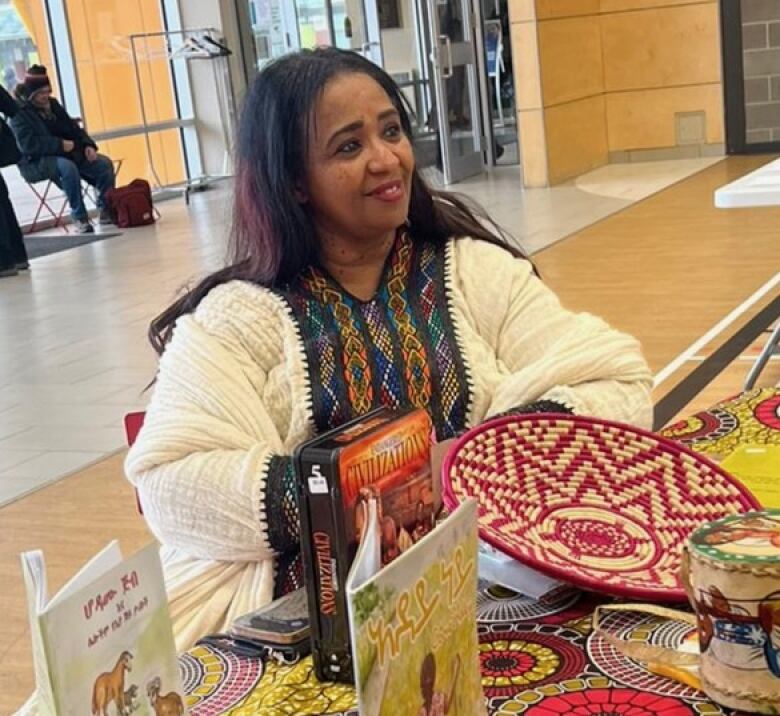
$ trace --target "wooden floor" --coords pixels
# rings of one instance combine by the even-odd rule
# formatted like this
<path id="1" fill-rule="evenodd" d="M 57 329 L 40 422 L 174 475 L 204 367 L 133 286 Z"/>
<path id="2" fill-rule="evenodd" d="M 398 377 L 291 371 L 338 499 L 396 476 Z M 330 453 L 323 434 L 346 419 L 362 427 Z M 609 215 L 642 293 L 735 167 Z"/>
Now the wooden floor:
<path id="1" fill-rule="evenodd" d="M 544 277 L 569 306 L 592 311 L 639 337 L 654 371 L 658 372 L 780 270 L 780 209 L 722 211 L 712 208 L 713 190 L 770 158 L 731 158 L 614 216 L 608 218 L 535 256 Z M 33 687 L 26 608 L 18 563 L 19 551 L 41 547 L 47 558 L 50 592 L 54 592 L 76 569 L 111 539 L 118 538 L 127 554 L 151 540 L 141 517 L 136 514 L 133 493 L 122 477 L 122 454 L 118 454 L 0 510 L 0 611 L 5 617 L 0 639 L 0 714 L 9 714 L 22 703 Z M 764 335 L 682 411 L 683 415 L 707 406 L 739 391 L 752 359 L 765 339 Z M 660 397 L 777 294 L 767 297 L 680 367 L 657 392 Z M 761 385 L 780 383 L 780 361 L 772 361 L 761 376 Z"/>
<path id="2" fill-rule="evenodd" d="M 780 208 L 723 210 L 713 207 L 713 190 L 774 158 L 764 157 L 731 157 L 592 226 L 534 256 L 545 280 L 553 287 L 566 304 L 601 315 L 615 325 L 639 337 L 654 373 L 659 371 L 780 270 Z M 734 331 L 725 332 L 724 339 Z"/>

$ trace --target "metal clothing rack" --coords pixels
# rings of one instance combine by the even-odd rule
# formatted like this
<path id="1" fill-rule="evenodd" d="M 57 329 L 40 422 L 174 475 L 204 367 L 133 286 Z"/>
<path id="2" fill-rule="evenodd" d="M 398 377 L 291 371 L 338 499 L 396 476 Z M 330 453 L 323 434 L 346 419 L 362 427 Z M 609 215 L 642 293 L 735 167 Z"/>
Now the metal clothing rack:
<path id="1" fill-rule="evenodd" d="M 159 190 L 179 185 L 164 185 L 156 169 L 150 134 L 161 129 L 158 125 L 149 122 L 143 88 L 140 62 L 163 56 L 172 62 L 179 60 L 190 61 L 209 61 L 212 66 L 224 147 L 222 174 L 218 175 L 201 174 L 195 177 L 191 176 L 189 164 L 185 160 L 186 184 L 184 191 L 187 203 L 191 191 L 206 188 L 211 182 L 232 176 L 231 163 L 236 123 L 236 112 L 232 81 L 229 64 L 229 56 L 233 53 L 226 47 L 218 29 L 210 27 L 133 34 L 129 36 L 137 90 L 141 112 L 142 128 L 150 170 Z M 205 46 L 204 37 L 219 38 L 214 47 L 220 47 L 224 52 L 210 54 L 204 50 L 200 53 L 187 50 Z M 149 41 L 153 38 L 164 38 L 165 52 L 149 51 Z M 197 119 L 194 115 L 189 121 L 194 126 L 197 134 Z M 187 120 L 180 117 L 178 127 L 183 128 Z M 143 54 L 139 53 L 140 46 L 145 50 Z"/>

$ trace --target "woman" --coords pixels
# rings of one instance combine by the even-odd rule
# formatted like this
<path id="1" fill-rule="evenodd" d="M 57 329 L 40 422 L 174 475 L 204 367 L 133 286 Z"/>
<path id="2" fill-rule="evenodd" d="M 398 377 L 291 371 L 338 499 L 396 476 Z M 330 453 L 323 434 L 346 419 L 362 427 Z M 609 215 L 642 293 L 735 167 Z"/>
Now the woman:
<path id="1" fill-rule="evenodd" d="M 526 261 L 518 257 L 457 198 L 428 188 L 415 168 L 410 125 L 396 86 L 385 72 L 356 54 L 328 48 L 288 55 L 263 69 L 246 99 L 238 141 L 235 218 L 230 265 L 207 278 L 152 322 L 152 344 L 162 354 L 154 394 L 141 432 L 126 461 L 127 475 L 138 490 L 148 524 L 161 542 L 177 641 L 180 648 L 301 583 L 292 452 L 301 441 L 380 405 L 416 405 L 429 409 L 439 441 L 510 409 L 571 411 L 650 425 L 650 373 L 635 340 L 613 330 L 596 317 L 565 311 Z"/>
<path id="2" fill-rule="evenodd" d="M 8 187 L 2 174 L 0 174 L 0 278 L 15 276 L 20 271 L 29 269 L 29 262 L 20 226 L 10 199 Z M 16 163 L 20 156 L 14 135 L 4 120 L 0 119 L 0 167 L 5 167 Z M 16 102 L 4 88 L 0 86 L 0 111 L 6 119 L 15 116 L 18 110 Z"/>

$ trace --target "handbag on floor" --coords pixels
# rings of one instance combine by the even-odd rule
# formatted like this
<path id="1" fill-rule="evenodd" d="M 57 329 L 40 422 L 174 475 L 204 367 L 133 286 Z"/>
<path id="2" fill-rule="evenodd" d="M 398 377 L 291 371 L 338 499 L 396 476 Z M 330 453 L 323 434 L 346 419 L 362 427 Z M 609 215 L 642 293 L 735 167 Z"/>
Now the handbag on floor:
<path id="1" fill-rule="evenodd" d="M 106 194 L 106 204 L 116 226 L 120 228 L 127 228 L 148 225 L 155 222 L 158 214 L 153 205 L 150 184 L 142 179 L 135 179 L 127 185 L 109 190 Z"/>

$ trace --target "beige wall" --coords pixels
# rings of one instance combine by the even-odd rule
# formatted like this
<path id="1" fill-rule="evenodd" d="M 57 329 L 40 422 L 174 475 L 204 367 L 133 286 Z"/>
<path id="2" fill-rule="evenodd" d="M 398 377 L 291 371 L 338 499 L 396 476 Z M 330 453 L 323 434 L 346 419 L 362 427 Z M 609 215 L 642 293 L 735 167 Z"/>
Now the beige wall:
<path id="1" fill-rule="evenodd" d="M 538 31 L 542 94 L 548 143 L 547 151 L 549 182 L 554 184 L 602 165 L 608 161 L 608 133 L 604 94 L 604 65 L 598 0 L 587 0 L 575 3 L 557 0 L 541 0 L 538 4 Z M 579 13 L 575 16 L 563 16 L 569 5 Z"/>
<path id="2" fill-rule="evenodd" d="M 723 140 L 718 0 L 510 0 L 510 17 L 522 159 L 526 187 L 555 184 L 633 152 L 668 149 L 672 155 L 679 145 L 719 145 Z"/>
<path id="3" fill-rule="evenodd" d="M 692 143 L 723 143 L 723 110 L 720 67 L 719 10 L 716 0 L 680 2 L 669 7 L 669 0 L 657 0 L 651 4 L 664 7 L 649 7 L 651 0 L 602 0 L 601 28 L 604 63 L 609 149 L 613 152 L 676 147 L 677 143 L 677 113 L 703 112 L 705 127 L 700 142 L 690 139 Z M 604 7 L 637 7 L 645 9 L 604 13 Z"/>

